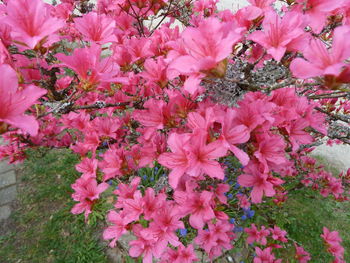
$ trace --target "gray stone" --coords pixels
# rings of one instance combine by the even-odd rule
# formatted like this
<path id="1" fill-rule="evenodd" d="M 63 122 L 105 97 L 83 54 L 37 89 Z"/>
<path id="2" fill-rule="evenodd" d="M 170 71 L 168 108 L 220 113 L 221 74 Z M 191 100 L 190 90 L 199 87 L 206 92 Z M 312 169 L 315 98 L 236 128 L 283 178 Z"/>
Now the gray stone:
<path id="1" fill-rule="evenodd" d="M 0 189 L 0 205 L 2 205 L 10 202 L 16 199 L 17 190 L 16 185 L 12 185 L 14 186 L 5 187 L 7 188 Z"/>
<path id="2" fill-rule="evenodd" d="M 10 171 L 8 170 L 13 170 L 14 168 L 14 166 L 9 164 L 7 163 L 9 162 L 3 161 L 1 162 L 0 163 L 0 173 Z"/>
<path id="3" fill-rule="evenodd" d="M 4 220 L 8 219 L 11 213 L 11 209 L 9 205 L 4 205 L 6 206 L 1 206 L 0 209 L 0 221 L 3 220 Z"/>
<path id="4" fill-rule="evenodd" d="M 16 183 L 16 175 L 14 171 L 15 170 L 11 170 L 0 174 L 0 188 L 6 187 Z M 1 173 L 1 169 L 0 171 Z"/>

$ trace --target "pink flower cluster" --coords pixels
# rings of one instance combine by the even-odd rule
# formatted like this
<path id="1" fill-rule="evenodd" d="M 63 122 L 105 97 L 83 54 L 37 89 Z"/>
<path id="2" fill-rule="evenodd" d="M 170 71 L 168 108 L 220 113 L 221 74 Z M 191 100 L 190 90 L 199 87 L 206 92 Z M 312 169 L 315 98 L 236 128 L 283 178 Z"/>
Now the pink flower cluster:
<path id="1" fill-rule="evenodd" d="M 303 186 L 318 190 L 325 197 L 331 195 L 338 201 L 349 201 L 350 170 L 337 175 L 327 172 L 309 155 L 315 143 L 328 136 L 328 144 L 339 143 L 350 144 L 349 123 L 350 44 L 346 37 L 350 34 L 350 0 L 287 0 L 279 7 L 274 0 L 249 0 L 250 5 L 235 11 L 217 9 L 217 0 L 177 1 L 153 0 L 99 0 L 95 7 L 86 1 L 62 0 L 60 4 L 50 5 L 40 0 L 7 0 L 0 3 L 0 133 L 8 144 L 0 146 L 0 158 L 8 158 L 12 163 L 24 161 L 26 149 L 39 147 L 68 148 L 81 159 L 74 168 L 82 175 L 72 185 L 72 198 L 77 202 L 71 210 L 73 214 L 84 214 L 86 222 L 98 203 L 113 199 L 114 207 L 108 211 L 107 220 L 110 224 L 102 235 L 113 246 L 127 233 L 136 238 L 129 242 L 129 255 L 135 258 L 142 257 L 144 262 L 191 262 L 198 261 L 198 248 L 212 261 L 239 243 L 238 238 L 247 236 L 247 243 L 258 245 L 254 249 L 256 256 L 248 255 L 253 262 L 281 262 L 274 254 L 276 249 L 291 249 L 299 262 L 307 262 L 312 257 L 277 225 L 257 227 L 253 217 L 256 211 L 282 206 L 293 191 Z M 338 235 L 325 229 L 323 237 L 336 262 L 343 262 L 344 258 Z"/>
<path id="2" fill-rule="evenodd" d="M 339 263 L 345 263 L 344 256 L 344 249 L 341 244 L 342 240 L 339 236 L 339 233 L 336 231 L 330 231 L 325 226 L 323 229 L 323 233 L 321 236 L 323 239 L 327 247 L 327 251 L 334 256 L 335 260 L 332 262 Z"/>

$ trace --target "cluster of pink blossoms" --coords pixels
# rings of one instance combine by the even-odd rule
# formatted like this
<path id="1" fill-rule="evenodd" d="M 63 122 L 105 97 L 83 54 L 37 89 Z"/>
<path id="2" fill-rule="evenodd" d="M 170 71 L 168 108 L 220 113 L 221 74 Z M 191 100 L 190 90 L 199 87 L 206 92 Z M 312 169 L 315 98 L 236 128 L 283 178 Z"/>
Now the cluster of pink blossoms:
<path id="1" fill-rule="evenodd" d="M 102 235 L 113 246 L 126 235 L 132 235 L 134 239 L 128 243 L 129 255 L 149 263 L 155 259 L 161 262 L 194 262 L 199 260 L 198 250 L 207 260 L 214 260 L 235 247 L 242 236 L 253 247 L 247 254 L 255 263 L 279 263 L 275 253 L 278 249 L 292 249 L 298 262 L 308 262 L 312 257 L 278 225 L 264 226 L 253 221 L 255 209 L 282 206 L 290 193 L 301 185 L 317 190 L 325 197 L 331 196 L 338 201 L 349 201 L 350 170 L 337 175 L 326 172 L 309 154 L 320 140 L 328 136 L 328 144 L 339 143 L 350 144 L 349 90 L 350 78 L 350 44 L 347 40 L 350 30 L 350 0 L 297 0 L 273 1 L 249 0 L 250 5 L 236 10 L 218 10 L 216 0 L 179 1 L 153 0 L 98 0 L 96 6 L 84 0 L 61 0 L 61 4 L 49 5 L 40 0 L 3 0 L 0 6 L 0 133 L 7 143 L 0 147 L 0 158 L 8 158 L 14 163 L 26 159 L 25 149 L 38 147 L 67 148 L 82 158 L 75 168 L 82 175 L 72 186 L 72 198 L 77 202 L 71 210 L 74 214 L 84 214 L 87 222 L 97 203 L 113 200 L 106 217 L 109 224 Z M 344 262 L 344 252 L 338 234 L 325 228 L 323 235 L 328 251 L 340 262 Z"/>

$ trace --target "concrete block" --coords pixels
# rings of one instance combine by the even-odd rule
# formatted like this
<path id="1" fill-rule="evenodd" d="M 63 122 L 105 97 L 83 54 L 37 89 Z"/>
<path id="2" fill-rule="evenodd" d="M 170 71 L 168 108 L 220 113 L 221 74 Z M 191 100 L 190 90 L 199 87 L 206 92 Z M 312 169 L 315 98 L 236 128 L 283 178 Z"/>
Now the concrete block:
<path id="1" fill-rule="evenodd" d="M 9 165 L 7 161 L 1 161 L 0 164 L 0 173 L 10 171 L 8 170 L 13 170 L 14 168 L 14 166 L 10 164 Z"/>
<path id="2" fill-rule="evenodd" d="M 11 209 L 9 205 L 4 205 L 6 206 L 0 206 L 0 221 L 3 220 L 4 220 L 8 219 L 11 213 Z"/>
<path id="3" fill-rule="evenodd" d="M 6 172 L 2 174 L 0 170 L 0 189 L 4 187 L 12 185 L 16 183 L 16 175 L 14 171 L 15 170 L 11 170 Z"/>
<path id="4" fill-rule="evenodd" d="M 15 185 L 0 189 L 0 205 L 6 204 L 14 200 L 15 200 L 17 193 L 17 189 L 16 185 Z"/>

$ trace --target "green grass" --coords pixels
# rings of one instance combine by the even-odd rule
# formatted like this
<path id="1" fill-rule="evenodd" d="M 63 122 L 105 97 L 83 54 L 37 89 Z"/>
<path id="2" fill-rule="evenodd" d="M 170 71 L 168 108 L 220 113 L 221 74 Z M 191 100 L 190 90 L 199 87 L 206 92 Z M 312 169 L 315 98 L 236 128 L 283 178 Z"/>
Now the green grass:
<path id="1" fill-rule="evenodd" d="M 327 253 L 326 253 L 322 238 L 319 236 L 322 234 L 324 226 L 332 231 L 337 230 L 340 234 L 343 240 L 342 244 L 345 249 L 345 260 L 350 262 L 350 231 L 350 203 L 339 203 L 330 199 L 322 197 L 321 195 L 311 190 L 302 190 L 289 196 L 289 198 L 282 209 L 281 209 L 277 218 L 277 224 L 288 232 L 290 238 L 294 239 L 304 246 L 304 247 L 312 256 L 312 262 L 331 262 L 331 256 Z"/>
<path id="2" fill-rule="evenodd" d="M 44 157 L 33 151 L 29 152 L 30 158 L 25 162 L 24 167 L 20 172 L 22 181 L 19 193 L 19 201 L 18 208 L 12 216 L 11 231 L 0 238 L 0 258 L 2 263 L 22 262 L 35 263 L 49 262 L 66 263 L 101 263 L 108 262 L 103 247 L 100 243 L 97 220 L 92 220 L 89 224 L 85 224 L 83 215 L 74 215 L 69 212 L 74 202 L 70 196 L 72 192 L 70 185 L 75 181 L 78 175 L 73 167 L 78 161 L 77 157 L 67 151 L 49 151 Z"/>

